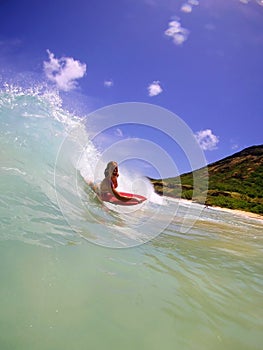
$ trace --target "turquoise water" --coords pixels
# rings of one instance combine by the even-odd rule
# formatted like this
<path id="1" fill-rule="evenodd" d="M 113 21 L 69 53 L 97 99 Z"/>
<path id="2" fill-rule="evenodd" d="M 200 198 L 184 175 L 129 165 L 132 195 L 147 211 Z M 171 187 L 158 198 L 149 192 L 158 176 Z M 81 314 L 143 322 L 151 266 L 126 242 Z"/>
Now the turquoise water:
<path id="1" fill-rule="evenodd" d="M 83 180 L 81 174 L 95 163 L 99 156 L 89 139 L 88 134 L 80 120 L 63 110 L 56 95 L 9 90 L 2 93 L 0 101 L 1 135 L 0 232 L 0 348 L 6 350 L 57 349 L 195 349 L 202 350 L 215 349 L 234 350 L 261 349 L 263 325 L 262 308 L 263 292 L 262 221 L 217 210 L 155 197 L 132 213 L 102 206 Z M 85 143 L 84 157 L 79 158 L 80 146 Z M 64 152 L 59 152 L 62 142 Z"/>

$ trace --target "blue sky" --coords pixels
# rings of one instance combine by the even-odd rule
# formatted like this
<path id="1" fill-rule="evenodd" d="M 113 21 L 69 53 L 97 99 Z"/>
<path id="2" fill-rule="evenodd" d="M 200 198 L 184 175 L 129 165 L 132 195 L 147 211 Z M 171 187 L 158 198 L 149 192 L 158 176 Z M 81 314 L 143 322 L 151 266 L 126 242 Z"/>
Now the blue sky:
<path id="1" fill-rule="evenodd" d="M 164 108 L 176 114 L 190 127 L 200 143 L 208 163 L 215 161 L 251 145 L 262 144 L 263 84 L 263 0 L 114 0 L 109 1 L 103 0 L 1 0 L 0 5 L 0 66 L 1 82 L 20 81 L 28 83 L 45 81 L 59 89 L 66 105 L 85 115 L 99 108 L 118 103 L 131 102 L 151 103 Z M 128 130 L 118 128 L 118 136 L 122 138 L 128 135 Z M 181 168 L 179 172 L 188 170 L 186 166 Z M 131 130 L 132 136 L 136 132 Z"/>

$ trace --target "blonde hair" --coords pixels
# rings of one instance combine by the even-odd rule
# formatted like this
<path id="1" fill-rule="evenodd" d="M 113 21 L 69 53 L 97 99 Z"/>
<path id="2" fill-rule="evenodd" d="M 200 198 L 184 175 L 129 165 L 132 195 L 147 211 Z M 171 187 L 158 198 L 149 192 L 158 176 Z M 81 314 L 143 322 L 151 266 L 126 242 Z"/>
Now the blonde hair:
<path id="1" fill-rule="evenodd" d="M 113 161 L 110 161 L 107 165 L 107 166 L 104 172 L 105 177 L 107 177 L 113 173 L 114 169 L 118 166 L 117 162 Z"/>

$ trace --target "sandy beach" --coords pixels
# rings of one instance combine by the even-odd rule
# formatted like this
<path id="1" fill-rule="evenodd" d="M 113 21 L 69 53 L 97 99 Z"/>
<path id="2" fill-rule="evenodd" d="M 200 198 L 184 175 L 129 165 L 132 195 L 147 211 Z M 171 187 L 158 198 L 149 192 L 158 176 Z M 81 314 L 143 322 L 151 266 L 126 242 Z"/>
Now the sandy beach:
<path id="1" fill-rule="evenodd" d="M 206 210 L 211 210 L 222 211 L 226 212 L 231 213 L 234 215 L 236 215 L 251 219 L 261 220 L 263 225 L 263 215 L 258 214 L 241 210 L 225 208 L 217 206 L 205 206 L 201 204 L 198 205 L 202 205 Z M 164 196 L 167 200 L 173 201 L 186 204 L 186 205 L 190 205 L 191 203 L 195 204 L 199 204 L 196 202 L 194 202 L 190 200 L 182 199 L 177 199 L 172 197 Z"/>
<path id="2" fill-rule="evenodd" d="M 262 221 L 263 224 L 263 215 L 258 214 L 245 211 L 241 210 L 232 209 L 220 207 L 214 206 L 210 206 L 206 208 L 209 209 L 215 209 L 215 210 L 228 212 L 233 214 L 248 218 L 255 219 Z"/>

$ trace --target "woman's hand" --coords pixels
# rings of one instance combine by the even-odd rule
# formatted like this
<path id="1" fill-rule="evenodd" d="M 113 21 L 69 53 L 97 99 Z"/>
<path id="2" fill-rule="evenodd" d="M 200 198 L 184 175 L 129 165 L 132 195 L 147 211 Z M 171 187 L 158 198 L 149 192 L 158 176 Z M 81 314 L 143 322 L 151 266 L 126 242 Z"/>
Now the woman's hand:
<path id="1" fill-rule="evenodd" d="M 133 200 L 137 202 L 138 204 L 142 203 L 142 200 L 138 198 L 134 197 Z"/>

